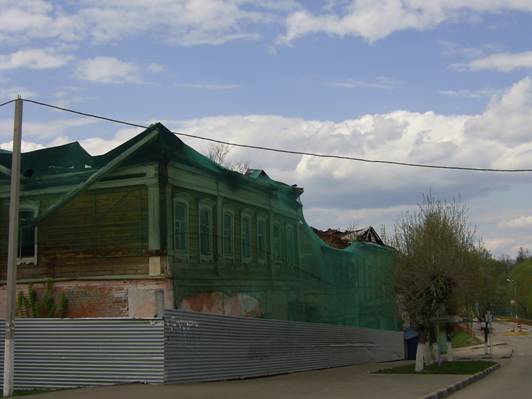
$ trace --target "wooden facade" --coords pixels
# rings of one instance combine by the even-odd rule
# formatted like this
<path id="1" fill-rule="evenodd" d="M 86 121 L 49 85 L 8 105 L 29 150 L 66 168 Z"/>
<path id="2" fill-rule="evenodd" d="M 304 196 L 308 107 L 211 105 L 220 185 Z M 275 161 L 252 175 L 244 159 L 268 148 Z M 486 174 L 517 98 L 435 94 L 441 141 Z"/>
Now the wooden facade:
<path id="1" fill-rule="evenodd" d="M 151 317 L 160 311 L 161 306 L 213 313 L 320 322 L 379 328 L 397 328 L 395 301 L 389 279 L 390 250 L 375 244 L 356 244 L 345 250 L 330 248 L 315 235 L 304 220 L 300 198 L 303 189 L 271 180 L 263 171 L 253 170 L 244 175 L 224 169 L 183 144 L 177 137 L 158 124 L 114 150 L 100 157 L 87 158 L 71 172 L 47 173 L 46 165 L 32 178 L 22 182 L 21 207 L 32 205 L 41 215 L 60 201 L 65 202 L 36 225 L 36 256 L 32 259 L 21 259 L 17 269 L 18 289 L 25 290 L 27 283 L 42 284 L 53 279 L 57 291 L 66 293 L 70 302 L 68 316 L 118 316 Z M 0 178 L 0 277 L 5 280 L 8 186 Z M 117 165 L 86 187 L 82 183 L 113 162 Z M 116 158 L 129 151 L 130 155 L 116 162 Z M 22 168 L 32 167 L 29 160 Z M 44 157 L 49 149 L 41 150 Z"/>

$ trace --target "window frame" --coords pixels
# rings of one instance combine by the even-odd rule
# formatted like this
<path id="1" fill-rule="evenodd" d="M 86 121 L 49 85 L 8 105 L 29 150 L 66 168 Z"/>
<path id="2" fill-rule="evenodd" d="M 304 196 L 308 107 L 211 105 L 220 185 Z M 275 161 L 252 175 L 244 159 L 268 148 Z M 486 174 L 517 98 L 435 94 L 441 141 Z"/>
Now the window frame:
<path id="1" fill-rule="evenodd" d="M 242 263 L 247 264 L 252 262 L 253 256 L 252 243 L 251 245 L 252 237 L 252 214 L 248 211 L 243 211 L 241 215 L 241 221 L 240 225 L 241 229 L 241 257 Z M 249 252 L 248 256 L 245 256 L 245 243 L 244 224 L 245 226 L 244 220 L 247 219 L 248 223 L 248 229 L 247 244 Z"/>
<path id="2" fill-rule="evenodd" d="M 223 258 L 228 259 L 234 259 L 235 255 L 235 213 L 232 209 L 224 208 L 222 214 L 222 254 Z M 226 238 L 225 219 L 226 214 L 231 215 L 231 230 L 230 235 L 231 253 L 229 254 L 226 253 L 226 246 L 225 242 Z"/>
<path id="3" fill-rule="evenodd" d="M 21 211 L 27 211 L 29 210 L 33 212 L 33 220 L 37 217 L 39 213 L 39 201 L 21 201 L 18 212 L 18 223 L 17 246 L 17 254 L 16 263 L 17 265 L 26 264 L 31 264 L 36 265 L 38 258 L 38 227 L 36 224 L 33 228 L 34 234 L 34 254 L 32 257 L 24 256 L 19 256 L 20 251 L 22 242 L 18 242 L 21 236 L 21 230 L 20 215 Z"/>
<path id="4" fill-rule="evenodd" d="M 188 258 L 190 251 L 190 202 L 182 196 L 175 196 L 173 200 L 173 206 L 172 210 L 173 214 L 173 231 L 172 229 L 173 241 L 172 239 L 174 253 L 179 257 L 183 257 Z M 185 231 L 184 238 L 185 248 L 181 249 L 177 248 L 176 229 L 177 216 L 176 213 L 176 206 L 179 204 L 183 204 L 185 207 L 184 221 L 185 223 Z"/>
<path id="5" fill-rule="evenodd" d="M 198 202 L 198 244 L 200 263 L 211 263 L 214 258 L 214 240 L 213 236 L 214 232 L 214 225 L 213 214 L 214 202 L 209 199 L 203 199 Z M 202 233 L 201 229 L 202 227 L 201 218 L 202 214 L 202 210 L 207 210 L 209 217 L 209 221 L 208 225 L 209 229 L 208 234 L 209 254 L 202 254 Z"/>
<path id="6" fill-rule="evenodd" d="M 293 267 L 297 266 L 297 241 L 296 236 L 295 229 L 293 225 L 288 222 L 285 227 L 286 231 L 286 244 L 287 242 L 286 249 L 287 252 L 286 257 L 287 261 L 287 265 Z M 289 241 L 291 237 L 292 242 Z M 291 247 L 291 243 L 292 245 L 292 250 Z"/>
<path id="7" fill-rule="evenodd" d="M 268 228 L 267 217 L 264 215 L 258 215 L 256 219 L 256 238 L 257 246 L 256 244 L 257 252 L 257 261 L 264 264 L 267 262 L 268 256 Z M 263 252 L 261 253 L 259 245 L 260 228 L 259 228 L 261 222 L 265 223 L 264 224 L 263 237 L 264 241 L 264 245 Z"/>
<path id="8" fill-rule="evenodd" d="M 271 252 L 273 261 L 280 263 L 282 262 L 282 246 L 281 227 L 281 223 L 275 220 L 272 224 L 272 239 Z M 279 228 L 277 229 L 279 234 L 277 238 L 277 242 L 276 243 L 275 232 L 275 227 Z"/>

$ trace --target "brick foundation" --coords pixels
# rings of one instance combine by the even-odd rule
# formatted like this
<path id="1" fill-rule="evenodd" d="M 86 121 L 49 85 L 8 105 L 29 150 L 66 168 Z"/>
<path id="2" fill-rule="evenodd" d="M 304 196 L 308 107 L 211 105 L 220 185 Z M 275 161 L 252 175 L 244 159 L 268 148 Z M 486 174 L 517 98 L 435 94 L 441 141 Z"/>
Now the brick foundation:
<path id="1" fill-rule="evenodd" d="M 121 317 L 150 318 L 156 316 L 160 307 L 160 303 L 164 303 L 164 308 L 174 308 L 172 282 L 168 280 L 114 280 L 112 281 L 78 281 L 58 282 L 54 283 L 54 292 L 57 304 L 62 293 L 68 298 L 68 308 L 66 317 L 80 318 L 85 317 Z M 5 304 L 6 288 L 3 284 L 0 288 L 0 318 L 5 317 Z M 33 287 L 39 294 L 43 293 L 46 287 L 46 283 L 34 283 Z M 27 284 L 17 284 L 17 292 L 22 291 L 27 294 L 28 290 Z"/>

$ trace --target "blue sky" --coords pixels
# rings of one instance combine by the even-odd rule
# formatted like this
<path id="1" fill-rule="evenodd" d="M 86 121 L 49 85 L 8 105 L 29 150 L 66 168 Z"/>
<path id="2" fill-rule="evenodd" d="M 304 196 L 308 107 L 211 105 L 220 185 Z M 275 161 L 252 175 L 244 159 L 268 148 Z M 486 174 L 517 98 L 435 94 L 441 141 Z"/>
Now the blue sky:
<path id="1" fill-rule="evenodd" d="M 532 0 L 370 0 L 309 1 L 287 0 L 162 0 L 24 1 L 0 0 L 0 102 L 17 95 L 142 123 L 161 121 L 170 127 L 212 137 L 248 143 L 390 160 L 505 168 L 532 168 L 532 82 L 529 77 L 532 70 Z M 486 245 L 496 254 L 514 253 L 520 245 L 532 248 L 532 216 L 530 175 L 511 176 L 415 170 L 267 154 L 235 149 L 230 152 L 231 160 L 252 160 L 251 166 L 266 168 L 273 177 L 304 186 L 307 221 L 320 227 L 345 227 L 354 223 L 393 226 L 401 212 L 411 210 L 428 189 L 443 198 L 462 198 L 470 209 L 471 218 Z M 24 125 L 24 148 L 28 150 L 78 140 L 92 153 L 100 153 L 135 135 L 138 131 L 26 105 Z M 0 147 L 10 148 L 11 109 L 0 109 Z M 203 152 L 208 149 L 206 143 L 186 141 Z"/>

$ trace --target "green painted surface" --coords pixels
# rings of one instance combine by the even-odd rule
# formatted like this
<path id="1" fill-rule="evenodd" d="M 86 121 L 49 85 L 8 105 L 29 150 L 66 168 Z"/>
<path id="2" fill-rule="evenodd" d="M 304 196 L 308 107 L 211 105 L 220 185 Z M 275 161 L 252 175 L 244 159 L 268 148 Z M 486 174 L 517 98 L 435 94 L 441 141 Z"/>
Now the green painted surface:
<path id="1" fill-rule="evenodd" d="M 215 163 L 185 144 L 161 124 L 155 124 L 139 135 L 101 156 L 91 156 L 77 143 L 25 153 L 22 157 L 23 189 L 27 193 L 37 190 L 44 192 L 55 187 L 80 184 L 155 131 L 158 135 L 125 160 L 120 169 L 129 173 L 121 177 L 103 175 L 100 184 L 114 185 L 141 184 L 141 179 L 152 179 L 146 192 L 149 216 L 145 234 L 148 238 L 146 248 L 152 256 L 166 256 L 173 281 L 176 307 L 220 313 L 387 329 L 399 329 L 400 324 L 393 288 L 393 249 L 375 244 L 356 242 L 342 250 L 330 247 L 313 232 L 304 219 L 300 198 L 303 189 L 272 180 L 261 170 L 252 170 L 246 175 L 229 170 Z M 3 151 L 0 155 L 0 165 L 9 167 L 11 154 Z M 179 229 L 174 224 L 177 200 L 187 208 L 179 208 Z M 7 175 L 0 179 L 4 192 Z"/>

